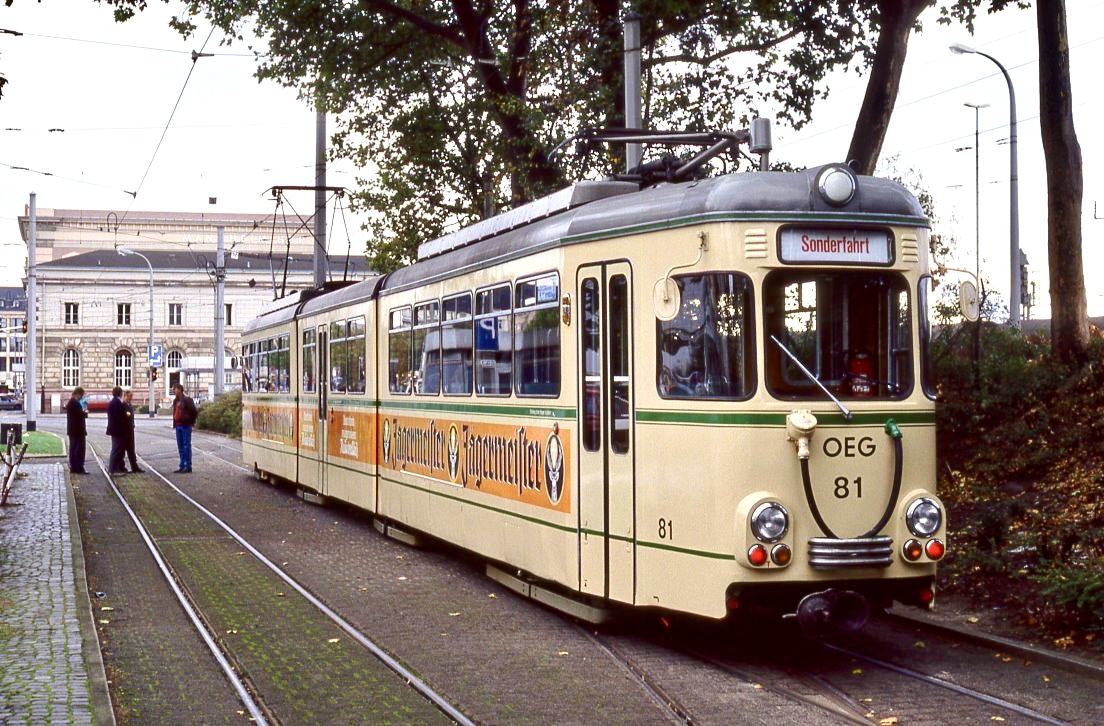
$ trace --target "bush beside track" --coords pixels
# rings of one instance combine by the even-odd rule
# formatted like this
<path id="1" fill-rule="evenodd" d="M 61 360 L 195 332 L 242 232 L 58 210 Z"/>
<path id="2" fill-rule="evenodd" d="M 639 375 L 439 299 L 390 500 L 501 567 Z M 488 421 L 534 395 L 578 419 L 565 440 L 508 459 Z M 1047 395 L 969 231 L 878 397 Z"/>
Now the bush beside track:
<path id="1" fill-rule="evenodd" d="M 224 433 L 237 438 L 241 438 L 241 423 L 242 399 L 240 391 L 230 391 L 200 406 L 196 428 Z"/>
<path id="2" fill-rule="evenodd" d="M 932 349 L 939 389 L 938 426 L 940 494 L 949 509 L 949 554 L 940 570 L 940 589 L 972 600 L 975 604 L 1000 611 L 1007 620 L 1032 629 L 1061 648 L 1078 644 L 1104 653 L 1104 416 L 1104 334 L 1093 326 L 1090 362 L 1072 369 L 1052 359 L 1048 333 L 1022 333 L 1004 326 L 981 323 L 979 361 L 973 362 L 974 325 L 944 329 Z"/>

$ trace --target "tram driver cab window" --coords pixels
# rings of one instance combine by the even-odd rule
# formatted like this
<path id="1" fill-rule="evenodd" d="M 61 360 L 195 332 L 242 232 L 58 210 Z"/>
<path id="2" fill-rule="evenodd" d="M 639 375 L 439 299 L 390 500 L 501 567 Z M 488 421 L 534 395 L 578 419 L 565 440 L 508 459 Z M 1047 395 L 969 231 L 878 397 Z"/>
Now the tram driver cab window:
<path id="1" fill-rule="evenodd" d="M 750 281 L 742 275 L 727 272 L 676 276 L 672 278 L 680 292 L 680 308 L 677 315 L 670 321 L 657 320 L 658 362 L 658 392 L 665 398 L 720 399 L 745 399 L 754 391 L 754 347 L 752 329 L 752 287 Z"/>
<path id="2" fill-rule="evenodd" d="M 764 285 L 764 314 L 766 326 L 766 380 L 770 393 L 785 399 L 827 399 L 818 382 L 836 397 L 854 399 L 869 398 L 898 399 L 907 396 L 913 388 L 912 308 L 905 278 L 890 272 L 862 270 L 784 270 L 769 274 Z"/>

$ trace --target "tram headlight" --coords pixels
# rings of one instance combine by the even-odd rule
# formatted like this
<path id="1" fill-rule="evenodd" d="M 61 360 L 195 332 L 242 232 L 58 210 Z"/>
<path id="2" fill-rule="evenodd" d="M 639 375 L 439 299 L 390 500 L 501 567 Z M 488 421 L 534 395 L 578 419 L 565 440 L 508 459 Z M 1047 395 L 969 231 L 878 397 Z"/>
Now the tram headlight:
<path id="1" fill-rule="evenodd" d="M 927 537 L 939 530 L 942 524 L 943 516 L 940 505 L 930 498 L 920 498 L 912 502 L 906 510 L 906 523 L 910 532 L 919 537 Z"/>
<path id="2" fill-rule="evenodd" d="M 788 530 L 789 524 L 788 512 L 780 503 L 771 501 L 760 504 L 752 513 L 750 520 L 751 529 L 756 538 L 764 542 L 774 542 L 782 538 Z"/>
<path id="3" fill-rule="evenodd" d="M 825 201 L 834 206 L 842 206 L 851 201 L 857 189 L 857 181 L 853 173 L 847 168 L 841 165 L 828 165 L 817 174 L 817 185 L 819 193 Z"/>

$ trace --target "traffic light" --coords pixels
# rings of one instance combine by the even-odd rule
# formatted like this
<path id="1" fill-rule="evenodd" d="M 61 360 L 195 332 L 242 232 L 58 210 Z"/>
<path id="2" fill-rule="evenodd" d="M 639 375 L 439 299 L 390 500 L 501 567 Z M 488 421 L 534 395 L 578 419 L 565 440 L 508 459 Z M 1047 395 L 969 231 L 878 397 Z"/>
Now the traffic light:
<path id="1" fill-rule="evenodd" d="M 24 319 L 22 323 L 22 331 L 25 335 L 28 331 L 28 324 L 27 319 Z"/>
<path id="2" fill-rule="evenodd" d="M 151 380 L 156 382 L 158 378 L 158 368 L 150 366 L 150 372 Z"/>

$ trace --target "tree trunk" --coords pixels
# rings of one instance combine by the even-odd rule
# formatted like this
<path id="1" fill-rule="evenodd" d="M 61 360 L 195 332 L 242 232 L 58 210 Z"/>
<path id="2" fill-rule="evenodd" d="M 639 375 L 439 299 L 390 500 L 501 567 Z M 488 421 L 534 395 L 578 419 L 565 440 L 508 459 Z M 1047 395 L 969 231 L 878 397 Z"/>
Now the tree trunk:
<path id="1" fill-rule="evenodd" d="M 879 34 L 864 100 L 860 110 L 846 160 L 856 162 L 857 173 L 872 174 L 877 163 L 894 108 L 907 51 L 908 37 L 917 18 L 935 0 L 876 0 L 879 17 Z"/>
<path id="2" fill-rule="evenodd" d="M 1065 0 L 1038 0 L 1036 4 L 1039 53 L 1040 119 L 1047 174 L 1048 202 L 1048 257 L 1052 315 L 1051 328 L 1053 353 L 1061 361 L 1071 363 L 1083 361 L 1087 356 L 1089 340 L 1086 293 L 1084 281 L 1081 225 L 1083 189 L 1082 157 L 1073 122 Z"/>

